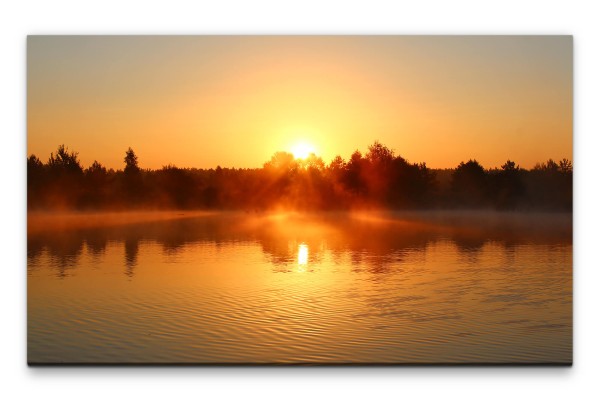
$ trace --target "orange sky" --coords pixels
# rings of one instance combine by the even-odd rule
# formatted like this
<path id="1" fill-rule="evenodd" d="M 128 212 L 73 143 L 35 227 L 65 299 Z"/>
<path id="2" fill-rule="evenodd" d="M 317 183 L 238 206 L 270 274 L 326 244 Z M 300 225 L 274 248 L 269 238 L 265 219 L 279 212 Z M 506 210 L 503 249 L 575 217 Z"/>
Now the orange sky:
<path id="1" fill-rule="evenodd" d="M 291 151 L 300 142 L 308 145 L 328 163 L 338 153 L 347 160 L 355 149 L 363 151 L 377 139 L 411 162 L 426 162 L 430 168 L 452 167 L 473 157 L 487 167 L 498 167 L 509 158 L 528 169 L 541 160 L 572 158 L 572 36 L 143 36 L 29 36 L 27 47 L 28 154 L 34 153 L 45 162 L 60 143 L 78 152 L 84 168 L 96 159 L 108 167 L 122 168 L 125 150 L 130 146 L 137 152 L 141 168 L 159 168 L 170 163 L 182 167 L 260 167 L 277 150 Z"/>

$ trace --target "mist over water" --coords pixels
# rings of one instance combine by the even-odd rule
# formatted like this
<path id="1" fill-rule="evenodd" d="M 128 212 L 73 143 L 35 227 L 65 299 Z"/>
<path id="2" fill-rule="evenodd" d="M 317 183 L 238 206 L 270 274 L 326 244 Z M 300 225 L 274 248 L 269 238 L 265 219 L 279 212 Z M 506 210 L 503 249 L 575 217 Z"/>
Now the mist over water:
<path id="1" fill-rule="evenodd" d="M 30 213 L 28 224 L 28 362 L 33 363 L 407 363 L 571 363 L 572 355 L 572 214 L 531 214 L 486 212 L 340 213 L 292 214 L 169 212 L 165 213 L 133 213 L 49 215 Z"/>

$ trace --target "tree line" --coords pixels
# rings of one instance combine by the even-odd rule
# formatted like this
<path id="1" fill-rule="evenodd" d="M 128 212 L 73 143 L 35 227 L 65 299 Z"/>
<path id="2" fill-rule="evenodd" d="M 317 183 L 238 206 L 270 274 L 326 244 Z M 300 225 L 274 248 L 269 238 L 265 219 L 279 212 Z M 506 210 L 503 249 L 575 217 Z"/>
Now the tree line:
<path id="1" fill-rule="evenodd" d="M 45 163 L 32 153 L 27 160 L 28 210 L 117 210 L 140 209 L 211 209 L 261 211 L 281 208 L 291 210 L 400 209 L 479 209 L 572 211 L 572 162 L 566 159 L 556 162 L 551 159 L 528 170 L 509 160 L 499 168 L 485 169 L 477 160 L 468 160 L 451 169 L 430 169 L 423 163 L 411 163 L 376 140 L 364 154 L 357 150 L 346 160 L 338 155 L 328 164 L 314 154 L 304 159 L 295 159 L 291 153 L 277 152 L 260 168 L 213 168 L 209 169 L 179 168 L 171 164 L 155 170 L 141 168 L 136 153 L 130 148 L 125 151 L 123 170 L 108 169 L 96 160 L 87 169 L 82 166 L 77 153 L 61 144 Z"/>

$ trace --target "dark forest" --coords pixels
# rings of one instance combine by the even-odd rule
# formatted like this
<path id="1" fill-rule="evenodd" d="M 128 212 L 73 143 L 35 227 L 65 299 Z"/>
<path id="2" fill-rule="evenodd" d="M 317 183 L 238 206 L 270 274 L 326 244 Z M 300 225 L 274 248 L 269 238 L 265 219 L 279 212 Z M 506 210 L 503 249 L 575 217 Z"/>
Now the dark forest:
<path id="1" fill-rule="evenodd" d="M 364 154 L 357 150 L 346 160 L 337 155 L 328 165 L 313 153 L 305 159 L 295 159 L 291 153 L 278 152 L 261 168 L 223 168 L 219 166 L 209 169 L 179 168 L 171 164 L 157 170 L 145 169 L 139 164 L 137 154 L 130 148 L 125 151 L 123 170 L 106 169 L 98 160 L 85 169 L 80 163 L 78 153 L 60 145 L 44 164 L 35 154 L 27 158 L 27 190 L 28 210 L 141 210 L 164 209 L 206 209 L 260 211 L 281 209 L 302 211 L 315 210 L 385 209 L 393 210 L 438 209 L 462 209 L 572 211 L 572 162 L 566 159 L 556 162 L 552 159 L 536 165 L 530 170 L 521 168 L 514 161 L 508 160 L 500 167 L 485 169 L 477 160 L 468 160 L 451 169 L 430 169 L 423 163 L 411 163 L 379 142 L 375 142 Z"/>

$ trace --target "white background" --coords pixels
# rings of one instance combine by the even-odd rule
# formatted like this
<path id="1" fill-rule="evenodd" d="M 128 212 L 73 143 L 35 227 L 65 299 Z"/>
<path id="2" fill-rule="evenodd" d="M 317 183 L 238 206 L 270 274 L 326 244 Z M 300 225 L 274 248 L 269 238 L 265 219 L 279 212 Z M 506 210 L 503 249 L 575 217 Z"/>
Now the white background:
<path id="1" fill-rule="evenodd" d="M 0 139 L 6 145 L 0 161 L 2 184 L 2 249 L 8 256 L 0 266 L 0 336 L 0 393 L 3 399 L 51 399 L 70 400 L 216 398 L 261 398 L 281 400 L 391 398 L 485 400 L 526 399 L 599 399 L 600 361 L 599 344 L 600 340 L 598 304 L 600 287 L 597 227 L 600 227 L 595 206 L 600 205 L 598 168 L 600 105 L 600 14 L 592 1 L 526 1 L 522 0 L 482 1 L 412 1 L 408 2 L 360 1 L 216 1 L 208 3 L 197 1 L 67 1 L 14 1 L 3 1 L 0 8 Z M 574 364 L 573 368 L 455 368 L 374 368 L 154 368 L 27 368 L 26 359 L 26 34 L 202 34 L 224 33 L 437 34 L 574 34 L 574 167 L 575 171 Z"/>

